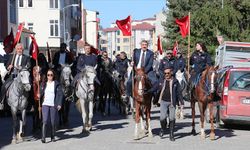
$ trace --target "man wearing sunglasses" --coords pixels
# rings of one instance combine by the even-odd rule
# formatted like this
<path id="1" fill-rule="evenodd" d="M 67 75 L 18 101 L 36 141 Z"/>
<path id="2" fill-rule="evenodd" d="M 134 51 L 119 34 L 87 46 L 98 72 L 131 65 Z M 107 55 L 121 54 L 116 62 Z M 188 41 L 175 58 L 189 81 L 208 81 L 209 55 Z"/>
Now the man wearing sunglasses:
<path id="1" fill-rule="evenodd" d="M 161 129 L 159 134 L 161 138 L 162 138 L 166 129 L 167 123 L 167 118 L 169 118 L 170 135 L 169 137 L 171 141 L 175 141 L 174 136 L 175 118 L 175 114 L 176 106 L 180 102 L 183 108 L 184 103 L 182 97 L 181 89 L 180 85 L 178 81 L 174 76 L 173 78 L 173 72 L 171 67 L 165 67 L 164 70 L 164 79 L 163 79 L 159 82 L 160 96 L 159 95 L 160 110 L 160 121 Z"/>
<path id="2" fill-rule="evenodd" d="M 166 51 L 166 55 L 161 61 L 159 67 L 160 78 L 164 78 L 164 68 L 169 67 L 167 68 L 172 68 L 173 72 L 174 75 L 176 73 L 175 64 L 175 59 L 172 55 L 172 50 L 168 50 Z"/>

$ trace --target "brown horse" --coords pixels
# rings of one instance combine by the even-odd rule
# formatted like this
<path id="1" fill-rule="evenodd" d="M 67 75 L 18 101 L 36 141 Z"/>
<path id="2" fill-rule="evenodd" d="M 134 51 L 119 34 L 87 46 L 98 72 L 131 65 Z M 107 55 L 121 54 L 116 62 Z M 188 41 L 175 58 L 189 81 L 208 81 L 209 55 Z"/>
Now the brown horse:
<path id="1" fill-rule="evenodd" d="M 198 102 L 200 113 L 201 118 L 200 119 L 201 132 L 201 136 L 204 140 L 205 138 L 204 124 L 205 112 L 208 105 L 209 108 L 210 120 L 211 124 L 210 139 L 213 140 L 215 139 L 214 125 L 213 110 L 213 103 L 215 88 L 215 83 L 217 76 L 216 70 L 219 68 L 212 66 L 207 66 L 205 70 L 203 71 L 199 81 L 195 89 L 192 90 L 191 98 L 192 118 L 192 132 L 190 132 L 194 135 L 196 135 L 195 126 L 195 102 Z"/>
<path id="2" fill-rule="evenodd" d="M 135 128 L 134 139 L 137 140 L 141 138 L 139 135 L 138 130 L 139 121 L 141 124 L 141 131 L 144 131 L 141 133 L 145 133 L 144 130 L 146 129 L 148 133 L 149 138 L 150 137 L 154 136 L 152 134 L 150 122 L 150 116 L 151 106 L 152 94 L 144 93 L 144 91 L 150 89 L 152 85 L 151 84 L 146 75 L 144 71 L 144 69 L 136 69 L 136 71 L 134 87 L 133 94 L 134 92 L 135 108 L 136 113 L 135 116 Z M 144 112 L 146 116 L 146 128 L 144 127 L 142 118 L 143 114 Z"/>

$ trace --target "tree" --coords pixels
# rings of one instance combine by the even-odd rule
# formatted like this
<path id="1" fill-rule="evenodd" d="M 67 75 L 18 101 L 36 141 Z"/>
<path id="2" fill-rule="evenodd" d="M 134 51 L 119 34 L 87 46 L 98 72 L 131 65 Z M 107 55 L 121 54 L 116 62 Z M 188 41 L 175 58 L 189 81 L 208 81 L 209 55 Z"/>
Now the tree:
<path id="1" fill-rule="evenodd" d="M 215 0 L 211 1 L 203 0 L 166 0 L 166 9 L 165 14 L 167 15 L 167 19 L 164 25 L 166 33 L 165 37 L 168 39 L 170 46 L 173 46 L 176 39 L 179 43 L 179 46 L 186 50 L 187 46 L 188 38 L 182 39 L 178 27 L 175 23 L 175 18 L 181 18 L 189 14 L 187 13 L 191 11 L 191 50 L 193 46 L 194 47 L 196 42 L 201 41 L 205 43 L 209 50 L 211 54 L 214 54 L 215 49 L 218 45 L 216 35 L 222 35 L 225 40 L 236 41 L 250 41 L 250 4 L 250 0 L 224 0 L 223 9 L 222 7 L 221 0 Z"/>

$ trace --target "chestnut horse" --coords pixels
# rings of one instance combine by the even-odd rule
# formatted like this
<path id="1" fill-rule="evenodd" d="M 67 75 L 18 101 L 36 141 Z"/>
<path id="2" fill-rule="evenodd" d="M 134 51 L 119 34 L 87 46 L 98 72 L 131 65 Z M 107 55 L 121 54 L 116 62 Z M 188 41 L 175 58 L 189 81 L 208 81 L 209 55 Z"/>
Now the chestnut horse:
<path id="1" fill-rule="evenodd" d="M 135 80 L 133 94 L 134 94 L 135 106 L 135 112 L 136 110 L 135 119 L 135 126 L 134 139 L 137 140 L 141 138 L 139 135 L 138 130 L 139 121 L 141 124 L 141 131 L 144 131 L 141 133 L 144 133 L 145 128 L 148 132 L 148 136 L 150 137 L 154 136 L 152 134 L 150 122 L 150 116 L 151 106 L 152 94 L 146 93 L 144 93 L 145 90 L 149 90 L 151 87 L 152 86 L 146 75 L 144 71 L 144 69 L 136 69 Z M 143 113 L 145 113 L 146 119 L 146 128 L 144 127 L 143 122 L 143 118 L 142 120 Z"/>
<path id="2" fill-rule="evenodd" d="M 195 126 L 195 102 L 198 102 L 200 112 L 200 116 L 201 136 L 204 140 L 205 138 L 204 124 L 205 112 L 208 105 L 209 108 L 210 120 L 211 124 L 210 139 L 213 140 L 215 139 L 214 125 L 213 110 L 213 103 L 215 88 L 215 83 L 217 76 L 217 72 L 215 71 L 219 68 L 212 66 L 207 66 L 205 70 L 202 73 L 199 81 L 197 85 L 191 92 L 191 98 L 192 118 L 192 132 L 190 132 L 194 135 L 196 135 Z"/>

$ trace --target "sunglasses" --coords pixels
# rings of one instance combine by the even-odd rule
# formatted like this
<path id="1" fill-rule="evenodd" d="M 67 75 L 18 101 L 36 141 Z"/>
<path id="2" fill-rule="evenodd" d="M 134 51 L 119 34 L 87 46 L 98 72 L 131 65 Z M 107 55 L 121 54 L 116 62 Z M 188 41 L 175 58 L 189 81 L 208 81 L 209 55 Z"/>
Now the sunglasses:
<path id="1" fill-rule="evenodd" d="M 53 76 L 53 74 L 47 74 L 47 76 Z"/>
<path id="2" fill-rule="evenodd" d="M 164 73 L 167 75 L 171 73 L 169 72 Z"/>
<path id="3" fill-rule="evenodd" d="M 171 53 L 167 53 L 167 55 L 171 55 Z"/>

